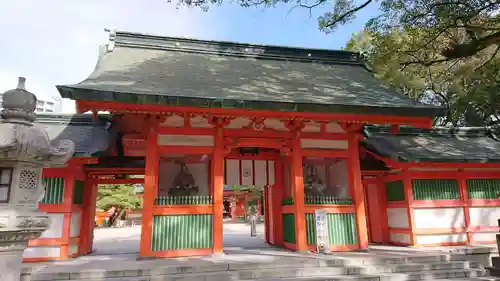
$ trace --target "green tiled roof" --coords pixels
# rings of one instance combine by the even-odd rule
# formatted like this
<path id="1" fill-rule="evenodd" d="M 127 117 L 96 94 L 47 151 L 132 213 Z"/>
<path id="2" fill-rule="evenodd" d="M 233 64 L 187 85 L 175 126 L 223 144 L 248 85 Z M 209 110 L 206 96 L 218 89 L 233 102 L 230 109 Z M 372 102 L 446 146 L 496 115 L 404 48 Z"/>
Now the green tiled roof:
<path id="1" fill-rule="evenodd" d="M 356 53 L 344 51 L 268 46 L 167 37 L 127 32 L 111 32 L 112 44 L 101 47 L 101 54 L 95 69 L 86 80 L 74 85 L 56 86 L 63 98 L 123 102 L 139 104 L 151 104 L 221 108 L 259 109 L 292 112 L 328 112 L 432 117 L 442 115 L 443 110 L 434 106 L 420 104 L 391 89 L 384 86 L 365 67 L 362 58 Z"/>
<path id="2" fill-rule="evenodd" d="M 41 114 L 37 114 L 35 123 L 45 129 L 50 139 L 55 142 L 67 139 L 73 141 L 76 147 L 75 156 L 88 157 L 99 154 L 108 149 L 111 137 L 108 131 L 110 117 L 106 115 L 100 115 L 97 120 L 93 120 L 91 114 L 50 114 L 45 113 Z"/>
<path id="3" fill-rule="evenodd" d="M 392 135 L 389 127 L 383 126 L 365 126 L 365 132 L 366 138 L 362 144 L 379 155 L 399 161 L 432 162 L 472 162 L 477 163 L 500 162 L 500 142 L 496 136 L 491 130 L 483 128 L 458 128 L 438 127 L 430 130 L 407 127 L 402 127 L 397 135 Z"/>

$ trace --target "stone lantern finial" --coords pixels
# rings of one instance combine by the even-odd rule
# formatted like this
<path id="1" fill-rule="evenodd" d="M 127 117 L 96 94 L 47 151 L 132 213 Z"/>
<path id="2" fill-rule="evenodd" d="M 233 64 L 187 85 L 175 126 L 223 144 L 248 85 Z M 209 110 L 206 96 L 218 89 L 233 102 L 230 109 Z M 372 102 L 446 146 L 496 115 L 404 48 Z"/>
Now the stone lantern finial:
<path id="1" fill-rule="evenodd" d="M 37 100 L 36 96 L 32 93 L 26 90 L 25 83 L 26 85 L 26 78 L 22 77 L 18 77 L 18 84 L 16 88 L 11 90 L 6 91 L 3 95 L 3 100 L 2 105 L 3 109 L 0 116 L 4 119 L 8 119 L 14 121 L 32 123 L 36 118 L 34 113 L 36 108 Z"/>

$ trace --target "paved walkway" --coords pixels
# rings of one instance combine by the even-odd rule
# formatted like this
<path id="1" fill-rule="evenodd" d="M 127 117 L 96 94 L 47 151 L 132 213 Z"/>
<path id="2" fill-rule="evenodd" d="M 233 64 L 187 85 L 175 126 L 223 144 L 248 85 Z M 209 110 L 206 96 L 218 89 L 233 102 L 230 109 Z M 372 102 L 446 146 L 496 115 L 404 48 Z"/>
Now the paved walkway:
<path id="1" fill-rule="evenodd" d="M 139 226 L 132 226 L 134 227 L 118 228 L 103 228 L 95 229 L 94 234 L 94 251 L 93 255 L 134 254 L 139 252 L 140 245 L 141 227 Z M 238 223 L 225 223 L 223 228 L 224 234 L 224 246 L 225 250 L 254 249 L 270 248 L 270 246 L 264 242 L 264 225 L 262 224 L 257 225 L 257 237 L 250 237 L 250 227 L 248 224 Z"/>

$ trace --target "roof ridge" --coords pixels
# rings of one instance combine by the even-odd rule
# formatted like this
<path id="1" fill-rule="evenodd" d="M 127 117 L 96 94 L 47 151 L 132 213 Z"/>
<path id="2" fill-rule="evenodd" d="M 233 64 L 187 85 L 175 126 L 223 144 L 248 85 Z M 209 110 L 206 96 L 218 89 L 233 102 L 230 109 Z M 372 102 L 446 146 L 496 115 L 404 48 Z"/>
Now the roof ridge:
<path id="1" fill-rule="evenodd" d="M 113 30 L 107 30 L 110 34 L 109 45 L 113 47 L 107 50 L 111 51 L 117 46 L 154 49 L 203 53 L 214 53 L 247 57 L 256 57 L 282 59 L 295 59 L 309 61 L 336 62 L 364 65 L 364 61 L 359 53 L 342 50 L 336 50 L 283 46 L 255 44 L 225 41 L 205 40 L 182 37 L 176 37 L 162 36 L 144 33 L 137 33 L 125 31 Z"/>

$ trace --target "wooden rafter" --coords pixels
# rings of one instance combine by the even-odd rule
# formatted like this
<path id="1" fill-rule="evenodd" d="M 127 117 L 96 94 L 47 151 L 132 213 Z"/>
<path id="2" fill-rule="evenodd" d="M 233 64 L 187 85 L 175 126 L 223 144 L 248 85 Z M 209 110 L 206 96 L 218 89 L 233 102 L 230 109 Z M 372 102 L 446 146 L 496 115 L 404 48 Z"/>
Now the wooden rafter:
<path id="1" fill-rule="evenodd" d="M 83 100 L 77 100 L 79 112 L 84 112 L 89 110 L 108 111 L 119 113 L 152 114 L 158 115 L 177 114 L 183 114 L 185 113 L 211 116 L 232 117 L 232 118 L 246 116 L 264 118 L 275 118 L 284 120 L 295 119 L 314 121 L 330 121 L 358 123 L 409 125 L 424 128 L 430 128 L 432 125 L 432 118 L 428 117 L 400 116 L 394 116 L 370 114 L 344 113 L 324 113 L 302 112 L 283 112 L 275 111 L 253 110 L 230 109 L 191 107 L 159 106 L 159 105 L 134 104 L 107 102 L 103 102 Z"/>

